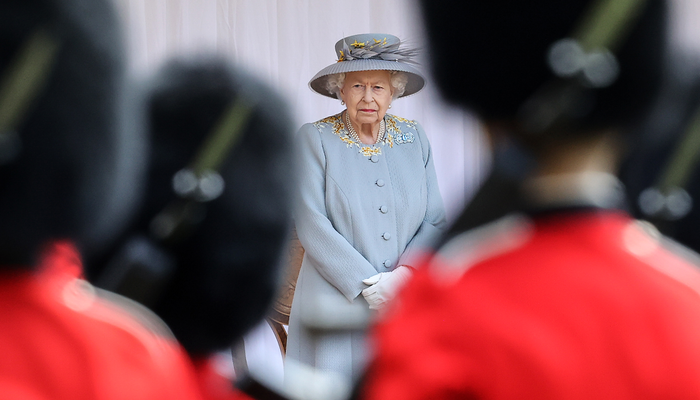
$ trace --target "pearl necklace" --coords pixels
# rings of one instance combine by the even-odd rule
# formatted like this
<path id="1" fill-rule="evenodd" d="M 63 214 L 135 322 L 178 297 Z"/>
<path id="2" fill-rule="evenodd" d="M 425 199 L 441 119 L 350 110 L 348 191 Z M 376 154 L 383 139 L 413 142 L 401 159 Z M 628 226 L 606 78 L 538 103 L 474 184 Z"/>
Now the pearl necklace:
<path id="1" fill-rule="evenodd" d="M 346 130 L 348 131 L 351 138 L 360 145 L 364 145 L 364 143 L 360 140 L 359 136 L 353 127 L 350 121 L 348 112 L 346 110 L 345 115 L 345 122 Z M 379 130 L 376 142 L 375 143 L 379 143 L 384 140 L 385 136 L 385 123 L 383 118 L 380 122 Z"/>

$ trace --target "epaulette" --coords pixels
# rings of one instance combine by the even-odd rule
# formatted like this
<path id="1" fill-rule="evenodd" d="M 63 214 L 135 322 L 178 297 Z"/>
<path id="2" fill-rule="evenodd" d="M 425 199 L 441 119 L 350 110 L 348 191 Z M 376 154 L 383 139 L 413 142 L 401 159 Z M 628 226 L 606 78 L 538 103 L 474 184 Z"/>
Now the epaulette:
<path id="1" fill-rule="evenodd" d="M 473 266 L 482 261 L 515 249 L 526 243 L 532 237 L 533 227 L 530 219 L 522 214 L 509 214 L 495 221 L 456 236 L 443 245 L 436 254 L 435 259 L 439 264 L 439 268 L 432 268 L 431 271 L 437 281 L 448 284 L 457 280 L 467 272 Z"/>
<path id="2" fill-rule="evenodd" d="M 700 294 L 700 255 L 694 251 L 669 237 L 662 235 L 651 223 L 644 221 L 635 221 L 623 232 L 623 240 L 627 251 L 634 255 L 640 260 L 654 269 Z"/>

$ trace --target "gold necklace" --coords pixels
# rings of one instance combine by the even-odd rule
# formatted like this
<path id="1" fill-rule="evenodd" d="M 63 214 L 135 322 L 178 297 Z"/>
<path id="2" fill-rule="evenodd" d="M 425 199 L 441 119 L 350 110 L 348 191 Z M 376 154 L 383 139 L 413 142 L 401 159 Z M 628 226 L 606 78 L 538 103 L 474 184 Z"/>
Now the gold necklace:
<path id="1" fill-rule="evenodd" d="M 345 125 L 348 132 L 351 138 L 360 145 L 364 145 L 364 143 L 360 140 L 359 136 L 352 125 L 350 121 L 348 112 L 346 110 L 345 115 Z M 375 144 L 380 142 L 384 140 L 385 132 L 385 123 L 383 118 L 380 122 L 379 130 Z"/>

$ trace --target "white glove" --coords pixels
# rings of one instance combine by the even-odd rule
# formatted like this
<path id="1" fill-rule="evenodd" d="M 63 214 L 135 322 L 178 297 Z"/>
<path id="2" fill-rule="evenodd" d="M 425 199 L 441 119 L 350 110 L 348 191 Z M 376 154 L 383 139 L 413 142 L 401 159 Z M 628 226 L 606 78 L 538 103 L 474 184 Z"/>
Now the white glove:
<path id="1" fill-rule="evenodd" d="M 362 281 L 370 287 L 363 290 L 362 294 L 368 303 L 371 310 L 378 310 L 384 307 L 387 302 L 394 298 L 397 291 L 408 281 L 412 274 L 412 269 L 402 265 L 390 272 L 382 272 Z"/>

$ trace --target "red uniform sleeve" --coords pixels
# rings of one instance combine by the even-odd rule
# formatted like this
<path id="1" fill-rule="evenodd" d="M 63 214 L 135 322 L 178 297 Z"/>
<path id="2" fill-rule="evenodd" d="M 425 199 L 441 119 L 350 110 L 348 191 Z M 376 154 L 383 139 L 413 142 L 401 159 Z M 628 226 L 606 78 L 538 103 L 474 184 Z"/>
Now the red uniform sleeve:
<path id="1" fill-rule="evenodd" d="M 458 329 L 450 329 L 450 325 L 458 322 L 452 319 L 452 307 L 447 294 L 433 282 L 426 268 L 420 268 L 382 321 L 376 325 L 371 334 L 375 355 L 367 371 L 365 383 L 360 391 L 360 397 L 364 400 L 376 400 L 399 399 L 404 400 L 470 398 L 465 379 L 475 369 L 473 365 L 468 365 L 468 358 L 460 350 Z"/>
<path id="2" fill-rule="evenodd" d="M 98 399 L 103 400 L 129 399 L 138 400 L 202 400 L 192 364 L 182 348 L 151 313 L 137 312 L 135 303 L 123 300 L 117 303 L 115 295 L 103 293 L 77 277 L 81 275 L 81 263 L 79 254 L 71 243 L 56 242 L 49 245 L 41 256 L 37 270 L 4 271 L 0 276 L 0 307 L 4 311 L 0 323 L 0 394 L 15 393 L 8 398 L 46 398 L 84 400 Z"/>
<path id="3" fill-rule="evenodd" d="M 235 376 L 233 369 L 233 365 L 221 365 L 225 361 L 217 358 L 217 356 L 209 356 L 211 357 L 197 359 L 193 360 L 200 389 L 205 400 L 255 400 L 250 397 L 236 388 L 233 383 Z"/>

